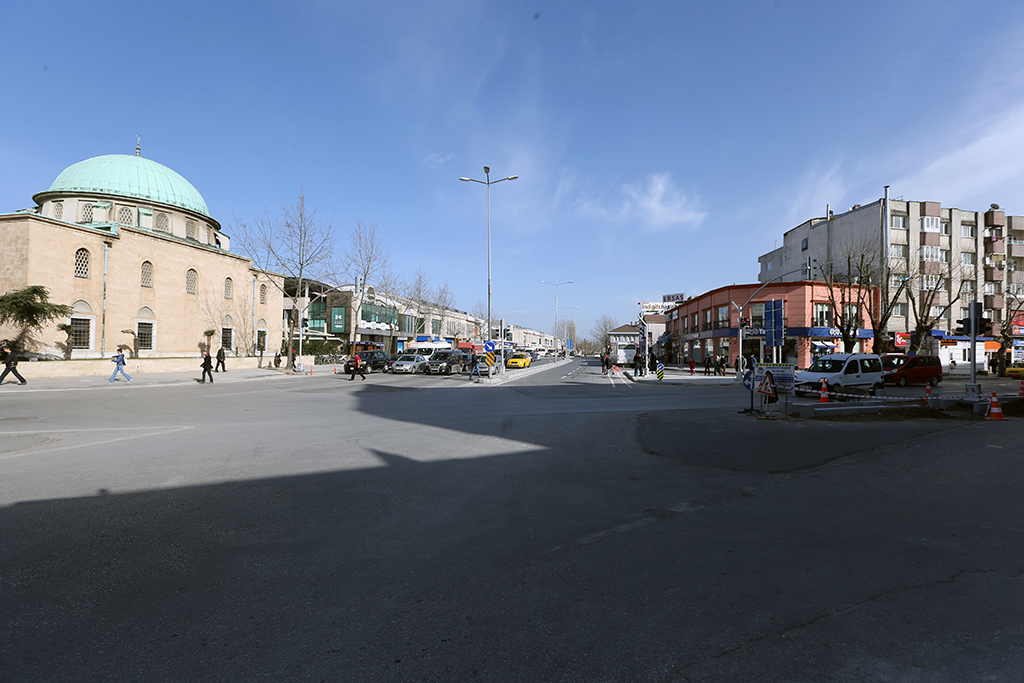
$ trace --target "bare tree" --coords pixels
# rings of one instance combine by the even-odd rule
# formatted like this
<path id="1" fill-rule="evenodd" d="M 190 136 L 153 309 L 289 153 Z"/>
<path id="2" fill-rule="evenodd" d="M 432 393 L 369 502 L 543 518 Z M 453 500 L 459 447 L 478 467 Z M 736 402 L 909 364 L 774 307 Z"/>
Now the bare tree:
<path id="1" fill-rule="evenodd" d="M 914 259 L 908 259 L 905 272 L 894 269 L 894 275 L 904 279 L 907 285 L 905 289 L 914 321 L 913 337 L 908 352 L 918 353 L 932 331 L 940 321 L 949 317 L 948 312 L 960 298 L 965 288 L 960 267 L 954 268 L 952 264 L 929 261 L 922 262 L 918 266 Z M 954 292 L 950 289 L 954 282 L 958 284 Z"/>
<path id="2" fill-rule="evenodd" d="M 445 325 L 449 315 L 456 305 L 456 301 L 447 281 L 434 291 L 432 298 L 434 307 L 440 320 L 440 326 L 441 336 L 445 336 Z"/>
<path id="3" fill-rule="evenodd" d="M 350 330 L 350 348 L 356 341 L 357 329 L 363 300 L 367 295 L 370 287 L 376 288 L 384 274 L 390 280 L 390 254 L 379 234 L 377 224 L 372 221 L 367 224 L 358 219 L 349 233 L 344 252 L 341 258 L 341 275 L 356 286 L 352 299 L 353 321 Z M 392 286 L 392 282 L 388 282 L 388 287 Z"/>
<path id="4" fill-rule="evenodd" d="M 998 374 L 1002 377 L 1006 377 L 1006 369 L 1012 360 L 1008 361 L 1007 354 L 1013 347 L 1014 342 L 1013 325 L 1018 324 L 1024 324 L 1024 320 L 1020 320 L 1024 315 L 1024 284 L 1018 283 L 1011 283 L 1006 292 L 1004 300 L 1005 304 L 1005 317 L 1001 324 L 999 337 L 1000 347 L 997 353 L 998 365 Z"/>
<path id="5" fill-rule="evenodd" d="M 418 316 L 424 321 L 422 330 L 417 321 L 416 332 L 422 334 L 429 334 L 430 318 L 433 311 L 432 292 L 429 279 L 425 272 L 422 268 L 418 268 L 410 281 L 406 284 L 405 295 L 416 307 Z"/>
<path id="6" fill-rule="evenodd" d="M 610 344 L 610 332 L 618 326 L 615 320 L 607 315 L 603 315 L 595 321 L 594 326 L 591 331 L 592 336 L 595 338 L 602 348 L 607 348 Z"/>
<path id="7" fill-rule="evenodd" d="M 288 369 L 292 368 L 292 350 L 295 327 L 301 317 L 295 302 L 305 289 L 306 281 L 324 278 L 327 264 L 334 254 L 334 235 L 332 222 L 323 222 L 317 216 L 317 209 L 310 205 L 304 191 L 300 189 L 293 204 L 282 207 L 279 214 L 272 217 L 265 211 L 250 222 L 235 219 L 236 243 L 242 253 L 247 255 L 258 269 L 281 274 L 297 284 L 292 301 L 292 313 L 287 332 Z M 288 298 L 283 282 L 269 278 Z"/>

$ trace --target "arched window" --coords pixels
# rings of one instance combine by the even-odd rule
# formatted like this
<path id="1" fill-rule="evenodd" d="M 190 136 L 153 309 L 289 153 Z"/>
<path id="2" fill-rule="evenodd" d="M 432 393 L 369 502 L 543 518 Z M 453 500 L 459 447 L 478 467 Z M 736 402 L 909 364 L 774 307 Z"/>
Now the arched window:
<path id="1" fill-rule="evenodd" d="M 139 350 L 145 350 L 149 351 L 154 349 L 155 327 L 155 321 L 147 320 L 155 318 L 153 311 L 148 307 L 143 306 L 137 313 L 137 318 L 142 318 L 143 320 L 136 320 L 136 334 Z"/>
<path id="2" fill-rule="evenodd" d="M 170 232 L 169 218 L 167 214 L 163 213 L 157 213 L 155 219 L 155 229 L 159 231 Z"/>
<path id="3" fill-rule="evenodd" d="M 198 273 L 193 269 L 189 269 L 186 274 L 186 292 L 190 294 L 197 294 L 198 286 Z"/>
<path id="4" fill-rule="evenodd" d="M 89 278 L 90 264 L 90 252 L 84 248 L 79 248 L 75 254 L 75 276 L 81 278 Z"/>
<path id="5" fill-rule="evenodd" d="M 189 219 L 186 223 L 186 237 L 194 239 L 196 238 L 196 220 Z"/>
<path id="6" fill-rule="evenodd" d="M 231 316 L 229 315 L 225 315 L 222 319 L 222 324 L 226 326 L 230 326 L 233 325 L 233 320 Z"/>
<path id="7" fill-rule="evenodd" d="M 54 202 L 54 216 L 57 220 L 62 219 L 63 211 L 63 202 Z"/>
<path id="8" fill-rule="evenodd" d="M 90 203 L 84 203 L 80 205 L 81 221 L 83 223 L 91 223 L 93 220 L 93 205 Z"/>
<path id="9" fill-rule="evenodd" d="M 266 285 L 260 285 L 260 291 L 259 300 L 260 304 L 266 304 L 266 296 L 267 290 Z"/>
<path id="10" fill-rule="evenodd" d="M 225 279 L 224 284 L 224 299 L 231 299 L 233 292 L 233 283 L 231 277 Z"/>
<path id="11" fill-rule="evenodd" d="M 153 285 L 153 268 L 152 263 L 148 261 L 144 261 L 141 267 L 141 286 L 151 288 Z"/>
<path id="12" fill-rule="evenodd" d="M 118 216 L 118 223 L 130 226 L 134 226 L 134 211 L 132 207 L 122 206 L 118 208 L 117 218 Z"/>
<path id="13" fill-rule="evenodd" d="M 78 300 L 72 304 L 73 313 L 70 318 L 71 334 L 71 345 L 73 349 L 91 349 L 92 330 L 94 322 L 91 306 L 83 300 Z"/>

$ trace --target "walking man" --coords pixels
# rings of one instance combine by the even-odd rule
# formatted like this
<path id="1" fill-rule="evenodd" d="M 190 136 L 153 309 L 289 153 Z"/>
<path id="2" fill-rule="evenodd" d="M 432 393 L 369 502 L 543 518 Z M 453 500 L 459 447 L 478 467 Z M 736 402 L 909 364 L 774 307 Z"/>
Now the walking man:
<path id="1" fill-rule="evenodd" d="M 348 381 L 353 381 L 357 372 L 360 374 L 362 380 L 365 381 L 366 377 L 365 369 L 365 365 L 358 353 L 353 355 L 351 363 L 351 375 Z"/>
<path id="2" fill-rule="evenodd" d="M 202 368 L 202 379 L 200 383 L 206 383 L 207 375 L 209 378 L 209 383 L 213 383 L 212 372 L 213 363 L 208 351 L 203 351 L 203 359 L 200 367 Z"/>
<path id="3" fill-rule="evenodd" d="M 226 352 L 223 344 L 218 351 L 216 357 L 217 362 L 215 367 L 214 372 L 219 372 L 222 368 L 224 372 L 227 372 L 225 363 L 226 357 Z"/>
<path id="4" fill-rule="evenodd" d="M 21 376 L 17 370 L 18 360 L 16 353 L 9 347 L 5 346 L 4 350 L 7 354 L 5 362 L 5 368 L 1 374 L 0 372 L 0 384 L 2 384 L 5 377 L 11 372 L 19 381 L 19 385 L 24 385 L 28 382 Z"/>
<path id="5" fill-rule="evenodd" d="M 476 374 L 478 383 L 482 379 L 482 375 L 479 367 L 482 362 L 482 358 L 474 354 L 471 360 L 472 369 L 471 370 L 469 379 L 472 381 L 474 372 Z"/>
<path id="6" fill-rule="evenodd" d="M 128 383 L 131 383 L 132 379 L 124 370 L 125 359 L 123 351 L 118 348 L 118 353 L 112 357 L 111 361 L 115 363 L 116 367 L 109 380 L 110 383 L 114 383 L 119 372 L 125 377 Z"/>

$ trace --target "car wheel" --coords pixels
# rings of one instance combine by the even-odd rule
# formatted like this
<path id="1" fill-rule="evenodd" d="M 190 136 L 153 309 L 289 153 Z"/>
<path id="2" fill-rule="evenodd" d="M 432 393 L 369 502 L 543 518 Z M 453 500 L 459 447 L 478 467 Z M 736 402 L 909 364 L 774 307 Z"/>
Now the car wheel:
<path id="1" fill-rule="evenodd" d="M 934 387 L 938 385 L 940 380 L 938 376 L 933 376 L 930 380 L 930 385 Z"/>
<path id="2" fill-rule="evenodd" d="M 907 384 L 907 380 L 905 376 L 900 376 L 897 380 L 896 384 L 900 387 L 905 387 Z"/>

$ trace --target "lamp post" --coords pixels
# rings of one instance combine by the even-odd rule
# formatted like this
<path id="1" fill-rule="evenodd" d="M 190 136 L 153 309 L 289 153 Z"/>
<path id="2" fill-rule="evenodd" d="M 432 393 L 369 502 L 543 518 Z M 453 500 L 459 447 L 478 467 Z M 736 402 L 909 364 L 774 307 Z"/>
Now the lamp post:
<path id="1" fill-rule="evenodd" d="M 490 186 L 499 182 L 518 179 L 518 175 L 509 176 L 494 181 L 490 181 L 489 176 L 490 167 L 485 165 L 483 168 L 487 180 L 483 181 L 466 177 L 460 177 L 459 180 L 465 182 L 474 182 L 487 185 L 487 249 L 488 259 L 487 312 L 487 340 L 492 342 L 492 309 L 491 305 L 492 299 L 491 256 L 490 200 Z M 502 339 L 502 347 L 504 350 L 504 339 Z"/>
<path id="2" fill-rule="evenodd" d="M 574 283 L 570 280 L 562 283 L 553 283 L 545 281 L 541 281 L 542 283 L 551 285 L 555 287 L 555 314 L 553 334 L 554 344 L 555 347 L 554 352 L 555 363 L 558 359 L 557 346 L 557 330 L 558 308 L 559 308 L 558 301 L 558 287 L 562 285 Z"/>
<path id="3" fill-rule="evenodd" d="M 572 314 L 567 311 L 569 311 L 579 308 L 578 304 L 577 306 L 568 307 L 566 306 L 558 306 L 568 313 L 562 315 L 567 319 L 567 324 L 566 333 L 568 336 L 568 320 L 572 319 Z M 568 339 L 568 337 L 562 342 L 564 347 Z M 566 353 L 568 358 L 568 353 L 571 349 L 565 348 Z M 557 352 L 556 355 L 557 358 Z"/>

